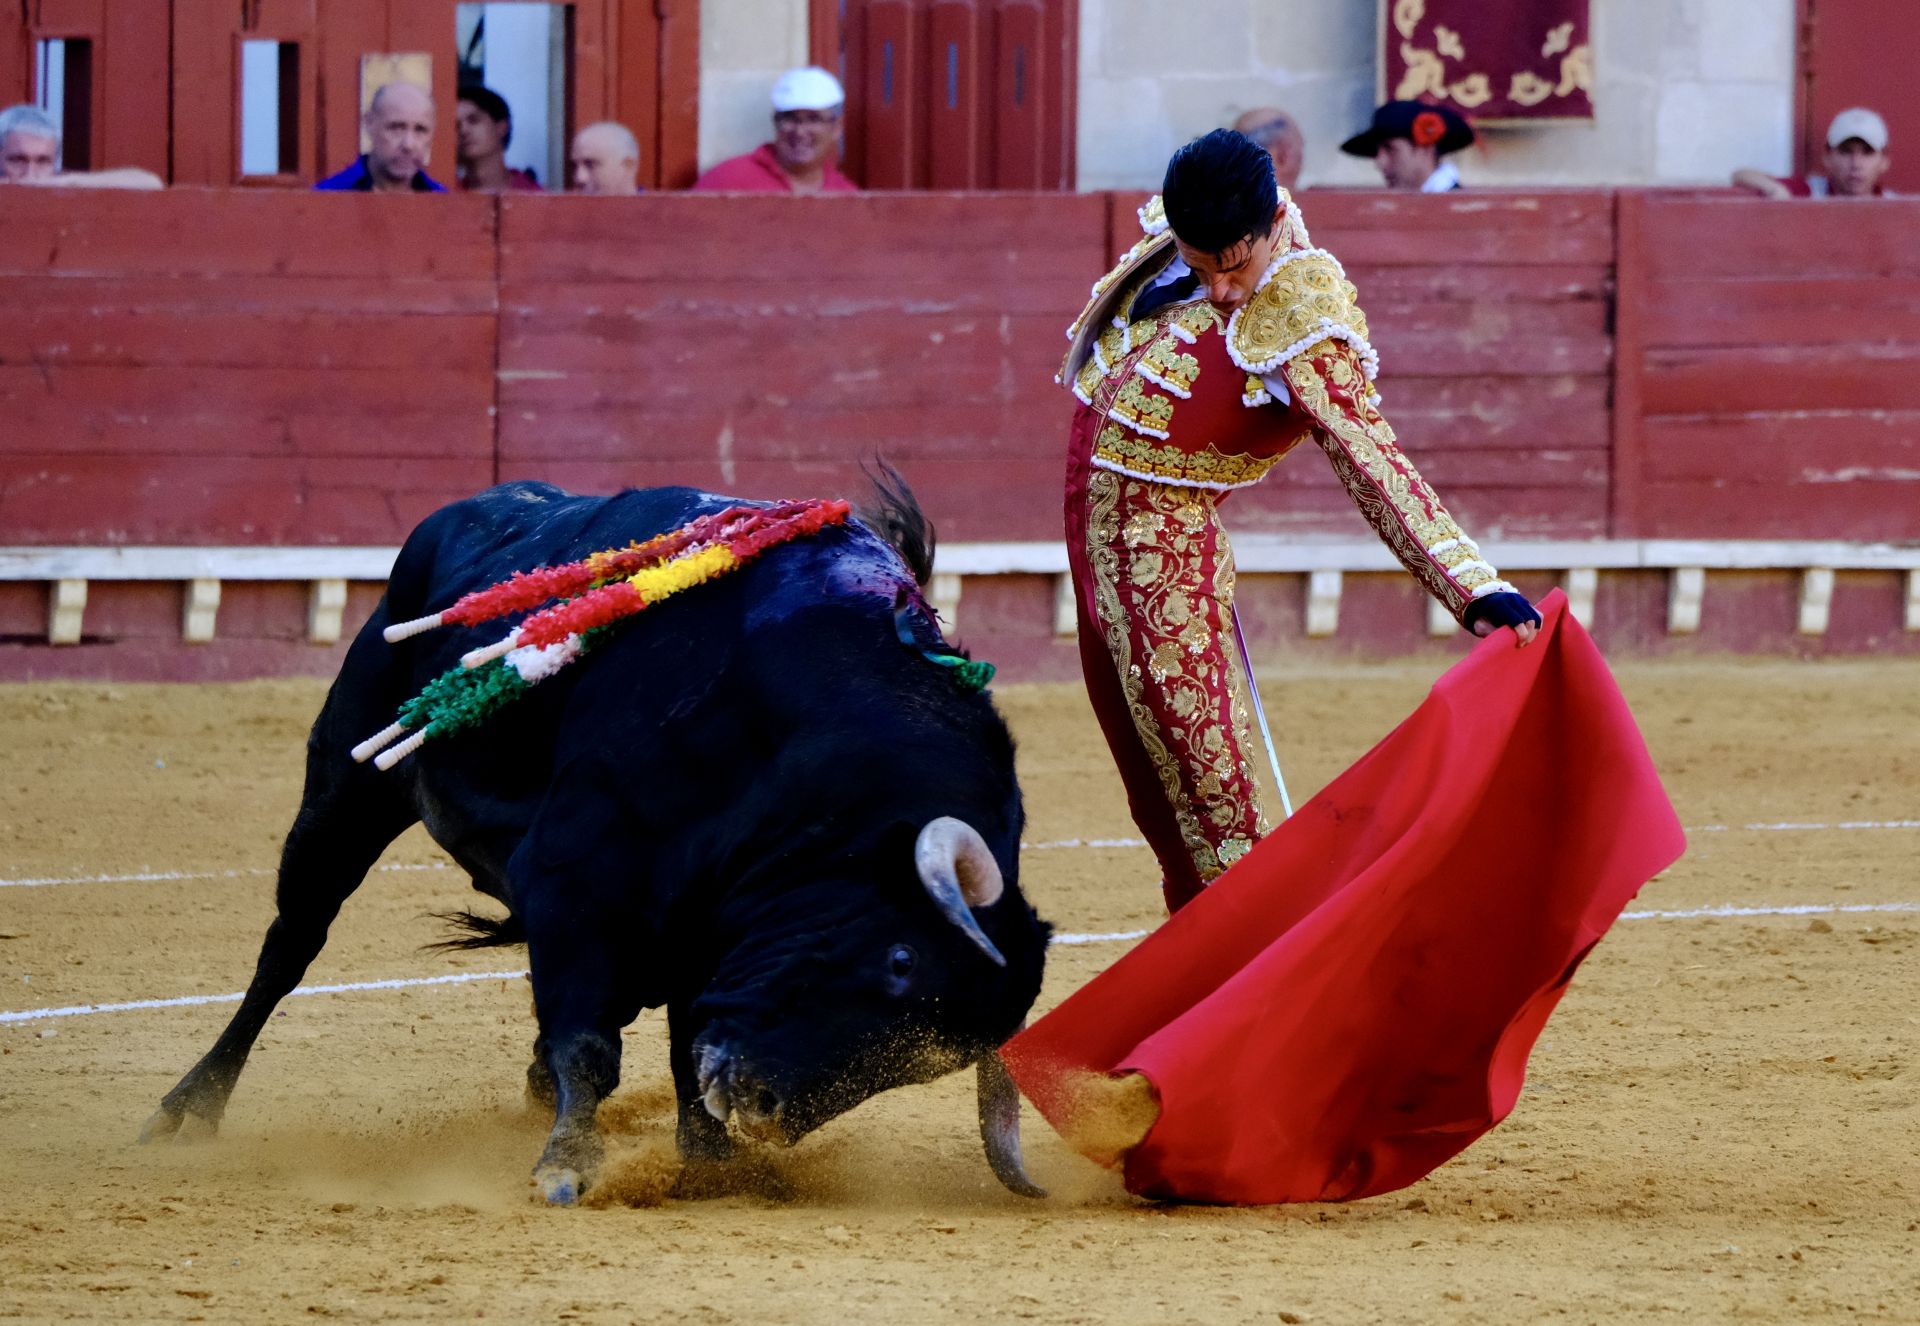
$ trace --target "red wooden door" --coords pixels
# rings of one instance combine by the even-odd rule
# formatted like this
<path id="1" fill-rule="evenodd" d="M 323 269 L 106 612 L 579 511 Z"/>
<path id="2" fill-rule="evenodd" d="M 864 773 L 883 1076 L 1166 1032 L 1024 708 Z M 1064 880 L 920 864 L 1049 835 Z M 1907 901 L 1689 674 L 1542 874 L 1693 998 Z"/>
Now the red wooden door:
<path id="1" fill-rule="evenodd" d="M 1074 187 L 1078 0 L 812 0 L 813 59 L 838 74 L 847 90 L 845 169 L 868 189 L 995 189 L 1062 190 Z"/>
<path id="2" fill-rule="evenodd" d="M 1802 0 L 1800 165 L 1808 172 L 1821 173 L 1826 131 L 1836 113 L 1851 106 L 1867 106 L 1883 116 L 1889 125 L 1891 166 L 1883 186 L 1903 194 L 1920 193 L 1920 85 L 1911 76 L 1910 62 L 1893 54 L 1920 49 L 1920 3 L 1893 4 L 1883 0 Z"/>
<path id="3" fill-rule="evenodd" d="M 8 21 L 0 33 L 0 104 L 39 101 L 41 89 L 36 85 L 36 49 L 42 40 L 67 43 L 67 85 L 63 119 L 63 160 L 67 169 L 80 170 L 135 166 L 166 176 L 169 168 L 169 14 L 166 4 L 148 0 L 30 0 L 20 8 L 26 22 Z"/>

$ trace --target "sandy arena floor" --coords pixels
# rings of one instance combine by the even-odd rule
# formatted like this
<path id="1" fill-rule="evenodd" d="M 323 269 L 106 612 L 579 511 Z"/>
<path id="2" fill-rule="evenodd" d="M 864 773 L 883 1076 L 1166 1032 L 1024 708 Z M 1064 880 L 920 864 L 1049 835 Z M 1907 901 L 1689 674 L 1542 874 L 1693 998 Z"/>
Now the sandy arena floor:
<path id="1" fill-rule="evenodd" d="M 230 1005 L 181 1006 L 0 1022 L 0 1317 L 37 1321 L 574 1320 L 597 1322 L 1314 1321 L 1920 1320 L 1920 664 L 1668 662 L 1620 670 L 1693 843 L 1687 857 L 1646 889 L 1632 910 L 1669 913 L 1733 903 L 1764 914 L 1626 918 L 1587 963 L 1535 1053 L 1527 1091 L 1508 1123 L 1412 1190 L 1350 1205 L 1232 1210 L 1150 1206 L 1028 1119 L 1030 1166 L 1054 1196 L 1036 1204 L 1007 1195 L 987 1174 L 973 1130 L 970 1074 L 872 1101 L 777 1160 L 786 1193 L 595 1210 L 553 1211 L 533 1203 L 527 1176 L 546 1127 L 520 1104 L 530 1031 L 526 983 L 515 979 L 293 998 L 269 1025 L 215 1143 L 138 1148 L 132 1139 L 159 1097 L 214 1039 Z M 39 685 L 0 687 L 0 1012 L 235 991 L 245 986 L 270 912 L 270 867 L 298 797 L 304 731 L 323 693 L 317 682 L 196 687 Z M 310 985 L 519 967 L 518 952 L 446 959 L 419 951 L 438 931 L 422 914 L 466 901 L 465 881 L 416 833 L 347 905 Z M 1006 688 L 1037 844 L 1133 834 L 1085 701 L 1073 688 Z M 1266 683 L 1299 795 L 1321 785 L 1417 703 L 1435 667 L 1274 670 Z M 1141 849 L 1058 847 L 1026 853 L 1026 885 L 1042 912 L 1066 931 L 1123 932 L 1159 919 L 1150 859 Z M 662 1020 L 631 1028 L 625 1087 L 607 1107 L 633 1175 L 661 1162 L 672 1125 Z M 1050 1006 L 1120 954 L 1113 943 L 1055 949 L 1041 1006 Z"/>

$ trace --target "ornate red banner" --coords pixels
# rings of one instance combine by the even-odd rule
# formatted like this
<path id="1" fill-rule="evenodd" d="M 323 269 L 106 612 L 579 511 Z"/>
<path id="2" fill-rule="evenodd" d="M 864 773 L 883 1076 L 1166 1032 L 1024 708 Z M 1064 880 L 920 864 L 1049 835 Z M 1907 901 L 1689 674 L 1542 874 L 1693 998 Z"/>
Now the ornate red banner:
<path id="1" fill-rule="evenodd" d="M 1593 59 L 1589 37 L 1589 0 L 1381 0 L 1381 100 L 1415 99 L 1449 103 L 1476 121 L 1592 118 Z"/>

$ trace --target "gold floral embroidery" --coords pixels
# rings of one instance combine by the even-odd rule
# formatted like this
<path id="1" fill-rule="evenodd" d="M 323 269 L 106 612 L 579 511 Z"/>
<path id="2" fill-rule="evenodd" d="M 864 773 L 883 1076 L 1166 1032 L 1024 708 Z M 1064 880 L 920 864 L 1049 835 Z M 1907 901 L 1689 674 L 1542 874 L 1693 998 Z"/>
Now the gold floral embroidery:
<path id="1" fill-rule="evenodd" d="M 1190 395 L 1200 372 L 1199 360 L 1181 350 L 1181 342 L 1169 333 L 1154 339 L 1139 363 L 1138 371 L 1149 380 L 1182 396 Z"/>
<path id="2" fill-rule="evenodd" d="M 1209 496 L 1098 470 L 1090 478 L 1087 553 L 1099 621 L 1141 744 L 1171 809 L 1183 843 L 1201 880 L 1212 880 L 1267 828 L 1246 758 L 1248 730 L 1244 680 L 1222 633 L 1231 621 L 1232 556 Z M 1150 557 L 1155 570 L 1146 580 L 1134 573 Z M 1130 573 L 1120 575 L 1123 555 Z"/>
<path id="3" fill-rule="evenodd" d="M 1166 439 L 1172 420 L 1174 400 L 1164 395 L 1149 394 L 1146 381 L 1134 375 L 1126 380 L 1109 408 L 1109 416 L 1142 433 Z"/>
<path id="4" fill-rule="evenodd" d="M 1143 478 L 1202 488 L 1225 489 L 1245 487 L 1259 481 L 1280 458 L 1221 453 L 1211 447 L 1199 452 L 1187 452 L 1169 444 L 1159 444 L 1130 434 L 1111 422 L 1103 427 L 1096 440 L 1093 462 L 1098 467 Z"/>
<path id="5" fill-rule="evenodd" d="M 1458 617 L 1472 599 L 1473 591 L 1497 579 L 1497 572 L 1483 561 L 1423 478 L 1399 449 L 1391 427 L 1354 385 L 1365 381 L 1353 362 L 1354 350 L 1329 339 L 1287 362 L 1285 376 L 1299 403 L 1318 421 L 1317 437 L 1356 505 L 1407 569 Z"/>
<path id="6" fill-rule="evenodd" d="M 1199 300 L 1179 306 L 1168 329 L 1183 340 L 1191 344 L 1200 336 L 1225 326 L 1225 318 L 1207 300 Z"/>
<path id="7" fill-rule="evenodd" d="M 1251 372 L 1269 372 L 1283 359 L 1327 335 L 1330 325 L 1344 328 L 1363 340 L 1368 336 L 1367 321 L 1357 302 L 1357 292 L 1330 255 L 1305 252 L 1281 266 L 1236 313 L 1228 333 L 1235 360 Z"/>

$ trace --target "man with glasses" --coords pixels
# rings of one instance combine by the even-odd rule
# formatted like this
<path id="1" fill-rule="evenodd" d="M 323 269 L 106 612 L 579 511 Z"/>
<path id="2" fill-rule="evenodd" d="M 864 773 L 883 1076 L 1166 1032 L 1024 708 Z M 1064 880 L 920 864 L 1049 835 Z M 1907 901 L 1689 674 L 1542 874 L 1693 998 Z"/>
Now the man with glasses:
<path id="1" fill-rule="evenodd" d="M 748 154 L 720 162 L 704 173 L 692 187 L 704 191 L 809 194 L 828 192 L 856 192 L 858 187 L 837 170 L 845 95 L 837 78 L 817 66 L 791 70 L 776 81 L 772 93 L 774 139 Z"/>

